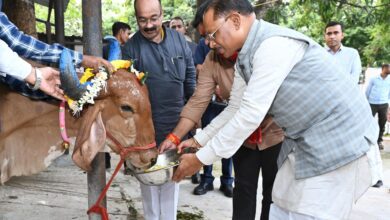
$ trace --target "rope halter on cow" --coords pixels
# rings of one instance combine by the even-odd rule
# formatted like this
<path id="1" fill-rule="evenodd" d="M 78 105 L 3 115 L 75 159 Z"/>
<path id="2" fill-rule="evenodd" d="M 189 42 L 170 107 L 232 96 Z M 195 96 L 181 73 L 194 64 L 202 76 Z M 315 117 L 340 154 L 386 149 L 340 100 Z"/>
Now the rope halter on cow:
<path id="1" fill-rule="evenodd" d="M 91 68 L 86 70 L 80 80 L 79 80 L 73 64 L 71 54 L 64 48 L 60 58 L 60 75 L 62 86 L 61 86 L 67 98 L 67 102 L 74 115 L 77 114 L 83 110 L 83 106 L 87 103 L 94 104 L 94 98 L 96 98 L 101 90 L 106 88 L 107 82 L 109 75 L 107 71 L 104 67 L 100 68 L 98 73 L 94 74 Z M 95 204 L 89 209 L 87 213 L 93 212 L 101 215 L 103 220 L 108 220 L 107 209 L 101 206 L 101 202 L 105 197 L 108 190 L 113 180 L 117 174 L 120 168 L 123 164 L 127 156 L 131 152 L 147 150 L 157 147 L 155 142 L 154 142 L 144 146 L 132 146 L 124 147 L 113 135 L 106 131 L 107 136 L 120 150 L 120 155 L 121 159 L 109 181 L 104 188 Z M 122 68 L 128 70 L 137 76 L 140 83 L 144 84 L 148 73 L 138 72 L 132 65 L 131 61 L 118 60 L 110 61 L 116 70 Z M 69 145 L 69 139 L 66 132 L 65 123 L 65 101 L 60 104 L 59 118 L 60 122 L 60 132 L 65 145 Z"/>
<path id="2" fill-rule="evenodd" d="M 113 180 L 119 171 L 123 164 L 125 160 L 127 155 L 131 152 L 146 150 L 156 147 L 156 143 L 155 142 L 145 146 L 137 146 L 125 147 L 111 134 L 107 131 L 106 130 L 106 134 L 109 139 L 114 143 L 115 143 L 120 150 L 120 153 L 121 159 L 117 165 L 114 172 L 109 181 L 104 188 L 98 198 L 94 205 L 89 208 L 87 212 L 87 214 L 94 213 L 100 214 L 101 215 L 103 220 L 109 220 L 108 216 L 107 209 L 101 205 L 101 203 L 106 196 L 106 194 Z"/>

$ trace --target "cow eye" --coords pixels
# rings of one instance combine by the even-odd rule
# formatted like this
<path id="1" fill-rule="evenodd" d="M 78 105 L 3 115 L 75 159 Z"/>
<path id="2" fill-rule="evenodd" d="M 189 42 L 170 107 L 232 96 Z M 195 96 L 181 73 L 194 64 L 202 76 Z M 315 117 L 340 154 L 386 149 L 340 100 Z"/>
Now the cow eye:
<path id="1" fill-rule="evenodd" d="M 134 111 L 132 107 L 127 105 L 122 105 L 121 108 L 122 111 L 125 112 L 129 112 L 134 113 Z"/>

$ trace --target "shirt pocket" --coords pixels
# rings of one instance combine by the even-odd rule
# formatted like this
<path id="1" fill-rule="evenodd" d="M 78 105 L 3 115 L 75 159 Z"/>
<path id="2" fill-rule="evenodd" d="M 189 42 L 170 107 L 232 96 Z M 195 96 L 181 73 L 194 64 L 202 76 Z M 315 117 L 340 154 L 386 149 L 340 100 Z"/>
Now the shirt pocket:
<path id="1" fill-rule="evenodd" d="M 185 60 L 183 56 L 174 56 L 176 57 L 171 57 L 171 61 L 174 66 L 175 71 L 174 72 L 173 74 L 174 78 L 183 82 L 184 82 L 186 73 L 186 65 Z"/>

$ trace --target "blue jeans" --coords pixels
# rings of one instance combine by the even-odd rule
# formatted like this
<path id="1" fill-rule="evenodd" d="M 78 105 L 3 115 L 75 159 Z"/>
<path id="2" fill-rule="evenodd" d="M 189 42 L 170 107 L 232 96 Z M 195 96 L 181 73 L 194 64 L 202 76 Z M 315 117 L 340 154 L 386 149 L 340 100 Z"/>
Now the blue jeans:
<path id="1" fill-rule="evenodd" d="M 223 111 L 226 106 L 225 104 L 221 103 L 213 102 L 212 103 L 211 101 L 202 117 L 202 128 L 206 127 L 215 117 Z M 227 158 L 229 159 L 223 159 L 221 160 L 222 164 L 222 175 L 220 179 L 221 181 L 221 185 L 230 185 L 234 182 L 234 178 L 232 176 L 232 169 L 233 167 L 232 162 L 232 158 Z M 212 175 L 213 165 L 203 166 L 204 173 L 201 176 L 201 182 L 209 183 L 213 183 L 214 179 L 214 176 Z"/>

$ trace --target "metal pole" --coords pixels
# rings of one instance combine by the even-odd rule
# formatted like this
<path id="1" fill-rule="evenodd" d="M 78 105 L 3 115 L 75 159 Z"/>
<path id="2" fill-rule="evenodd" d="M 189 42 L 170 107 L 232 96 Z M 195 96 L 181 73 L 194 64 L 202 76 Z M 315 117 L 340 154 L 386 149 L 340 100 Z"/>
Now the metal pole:
<path id="1" fill-rule="evenodd" d="M 102 56 L 102 21 L 101 0 L 83 0 L 82 3 L 83 27 L 84 54 L 98 56 Z M 104 153 L 98 153 L 92 163 L 92 170 L 87 174 L 88 188 L 88 206 L 91 207 L 97 200 L 99 195 L 102 191 L 104 187 L 106 182 L 105 163 L 105 157 Z M 89 214 L 89 220 L 100 220 L 102 216 L 95 214 Z M 106 203 L 106 199 L 104 199 L 101 205 L 107 207 Z"/>
<path id="2" fill-rule="evenodd" d="M 61 44 L 63 45 L 65 41 L 64 26 L 64 1 L 62 0 L 56 0 L 58 1 L 54 1 L 55 17 L 55 25 L 56 41 Z"/>

